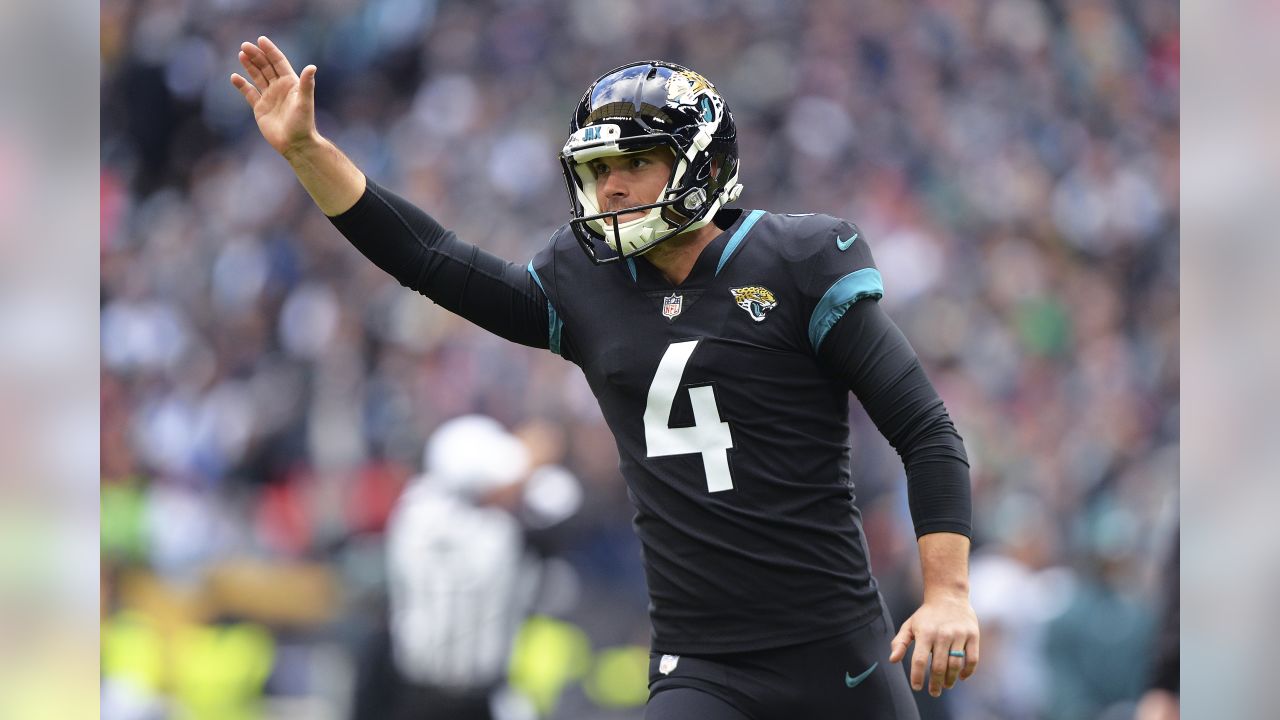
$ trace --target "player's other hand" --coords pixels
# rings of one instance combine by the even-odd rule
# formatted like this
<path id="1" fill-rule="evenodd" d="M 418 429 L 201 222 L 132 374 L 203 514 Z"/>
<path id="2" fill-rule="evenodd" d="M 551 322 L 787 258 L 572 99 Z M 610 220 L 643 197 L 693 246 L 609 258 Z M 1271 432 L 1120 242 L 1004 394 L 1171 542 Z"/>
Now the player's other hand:
<path id="1" fill-rule="evenodd" d="M 891 644 L 890 663 L 898 663 L 905 657 L 908 647 L 914 638 L 915 646 L 910 665 L 910 682 L 913 689 L 918 691 L 924 688 L 927 674 L 929 693 L 935 697 L 940 696 L 943 690 L 952 688 L 958 680 L 969 678 L 977 668 L 979 661 L 979 627 L 977 618 L 966 596 L 956 595 L 936 598 L 927 598 L 920 608 L 905 622 Z M 964 652 L 963 657 L 950 655 L 951 651 Z"/>
<path id="2" fill-rule="evenodd" d="M 284 54 L 270 39 L 261 35 L 256 43 L 244 42 L 240 47 L 238 58 L 248 75 L 249 79 L 237 74 L 230 75 L 231 84 L 241 93 L 252 108 L 260 131 L 268 143 L 283 155 L 292 149 L 316 139 L 314 103 L 316 65 L 307 65 L 300 75 L 295 72 Z"/>

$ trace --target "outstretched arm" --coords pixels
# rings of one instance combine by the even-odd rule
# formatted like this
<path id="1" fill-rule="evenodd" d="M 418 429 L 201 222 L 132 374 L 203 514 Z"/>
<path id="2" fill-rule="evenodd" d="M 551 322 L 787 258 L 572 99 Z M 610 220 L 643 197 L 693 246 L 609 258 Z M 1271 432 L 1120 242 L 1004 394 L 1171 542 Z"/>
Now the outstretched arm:
<path id="1" fill-rule="evenodd" d="M 459 240 L 421 209 L 371 181 L 335 145 L 320 135 L 315 126 L 315 65 L 308 65 L 297 75 L 284 54 L 264 35 L 256 43 L 242 43 L 238 58 L 251 79 L 231 74 L 231 83 L 248 101 L 264 139 L 288 161 L 298 178 L 319 208 L 357 249 L 404 285 L 429 297 L 443 307 L 508 340 L 535 347 L 549 348 L 549 307 L 544 293 L 525 269 Z"/>
<path id="2" fill-rule="evenodd" d="M 917 536 L 924 583 L 924 596 L 921 608 L 905 621 L 892 643 L 890 662 L 902 661 L 913 638 L 917 645 L 911 661 L 911 684 L 916 691 L 924 688 L 931 653 L 928 689 L 935 696 L 975 672 L 979 659 L 979 625 L 969 602 L 968 567 L 970 520 L 970 493 L 968 464 L 963 445 L 944 406 L 905 337 L 874 300 L 856 300 L 828 334 L 819 349 L 819 359 L 856 394 L 874 423 L 902 458 L 907 473 L 909 502 Z"/>
<path id="3" fill-rule="evenodd" d="M 462 241 L 415 205 L 369 180 L 362 195 L 351 209 L 329 220 L 359 251 L 406 287 L 425 295 L 446 309 L 508 340 L 533 347 L 550 348 L 551 331 L 548 302 L 544 293 L 526 269 Z M 562 347 L 555 350 L 570 359 L 567 349 Z"/>

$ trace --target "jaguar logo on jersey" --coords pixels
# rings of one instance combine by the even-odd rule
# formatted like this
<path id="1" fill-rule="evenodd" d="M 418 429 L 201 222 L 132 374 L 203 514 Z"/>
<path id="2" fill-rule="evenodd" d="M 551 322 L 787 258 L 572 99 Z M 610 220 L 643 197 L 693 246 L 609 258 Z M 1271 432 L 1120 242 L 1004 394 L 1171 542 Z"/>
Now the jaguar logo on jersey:
<path id="1" fill-rule="evenodd" d="M 755 322 L 760 322 L 766 319 L 766 313 L 777 306 L 777 300 L 771 291 L 762 286 L 748 286 L 739 288 L 731 288 L 730 291 L 737 305 L 747 312 Z"/>
<path id="2" fill-rule="evenodd" d="M 662 315 L 669 320 L 673 319 L 682 312 L 683 298 L 681 295 L 673 295 L 663 297 Z"/>

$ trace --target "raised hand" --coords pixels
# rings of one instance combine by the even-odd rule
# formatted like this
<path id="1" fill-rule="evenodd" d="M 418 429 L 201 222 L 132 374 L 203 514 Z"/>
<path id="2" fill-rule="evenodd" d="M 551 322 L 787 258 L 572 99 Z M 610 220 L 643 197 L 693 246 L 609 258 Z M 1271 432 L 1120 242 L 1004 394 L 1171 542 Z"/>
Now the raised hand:
<path id="1" fill-rule="evenodd" d="M 287 58 L 271 40 L 261 35 L 256 43 L 242 42 L 238 58 L 250 79 L 234 73 L 230 76 L 231 83 L 242 94 L 253 109 L 257 125 L 265 140 L 282 155 L 295 148 L 317 138 L 314 103 L 316 65 L 307 65 L 300 75 L 295 73 Z"/>

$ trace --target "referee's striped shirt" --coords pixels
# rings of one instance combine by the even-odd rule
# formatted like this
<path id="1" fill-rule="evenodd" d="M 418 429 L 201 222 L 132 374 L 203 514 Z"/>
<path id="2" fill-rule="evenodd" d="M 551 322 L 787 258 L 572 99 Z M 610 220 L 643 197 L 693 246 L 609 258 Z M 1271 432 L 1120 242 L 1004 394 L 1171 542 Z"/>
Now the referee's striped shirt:
<path id="1" fill-rule="evenodd" d="M 539 565 L 526 550 L 522 529 L 516 519 L 500 509 L 475 506 L 422 482 L 414 482 L 403 492 L 391 517 L 387 537 L 393 651 L 397 667 L 408 679 L 420 684 L 459 690 L 490 688 L 504 678 L 513 637 L 532 604 Z"/>

